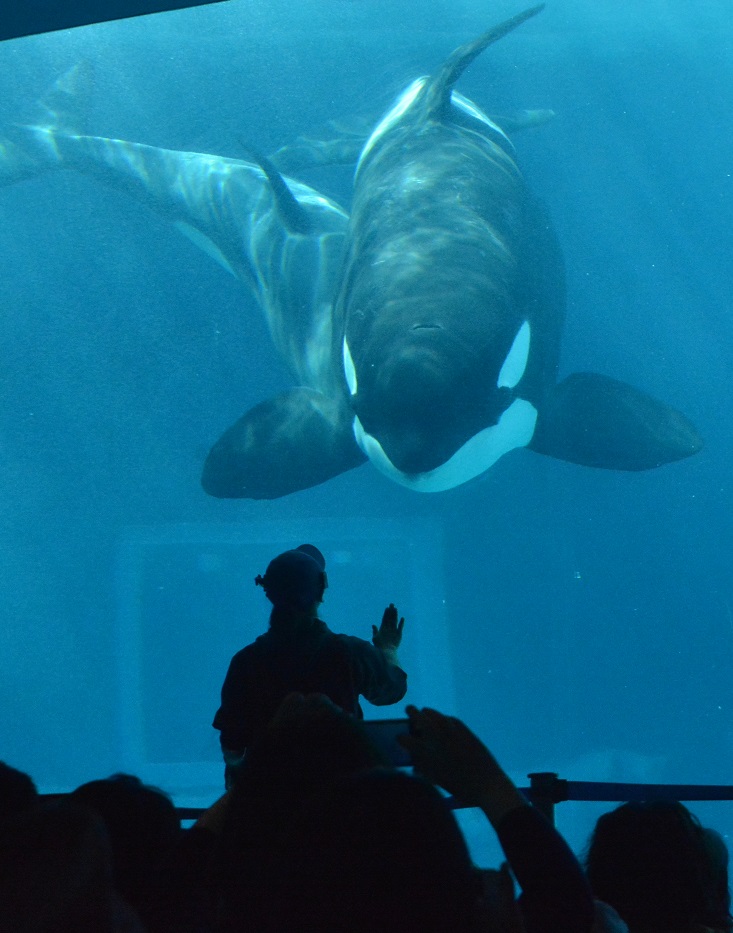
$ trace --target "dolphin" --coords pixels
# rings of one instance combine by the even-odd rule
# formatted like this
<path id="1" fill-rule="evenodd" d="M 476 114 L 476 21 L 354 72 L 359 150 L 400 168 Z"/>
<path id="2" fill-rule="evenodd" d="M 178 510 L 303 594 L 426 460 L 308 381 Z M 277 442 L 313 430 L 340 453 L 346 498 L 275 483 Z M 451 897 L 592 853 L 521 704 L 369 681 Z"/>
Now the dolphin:
<path id="1" fill-rule="evenodd" d="M 348 214 L 340 205 L 299 181 L 282 176 L 267 159 L 254 153 L 250 159 L 234 159 L 211 154 L 171 150 L 79 132 L 77 112 L 90 93 L 93 76 L 87 63 L 78 64 L 60 77 L 39 104 L 35 122 L 9 128 L 5 139 L 0 140 L 0 188 L 59 170 L 72 170 L 127 194 L 167 221 L 250 290 L 263 313 L 273 344 L 291 371 L 296 387 L 260 404 L 249 413 L 246 437 L 239 432 L 236 449 L 228 449 L 228 433 L 216 449 L 231 457 L 237 470 L 236 485 L 229 484 L 220 457 L 215 469 L 204 467 L 203 486 L 214 495 L 269 499 L 312 486 L 367 460 L 354 441 L 340 361 L 333 348 L 340 345 L 340 333 L 334 337 L 332 308 L 341 266 Z"/>
<path id="2" fill-rule="evenodd" d="M 342 207 L 280 171 L 278 160 L 248 151 L 244 160 L 168 150 L 81 134 L 64 118 L 77 98 L 82 68 L 59 81 L 44 105 L 45 117 L 32 126 L 18 127 L 0 147 L 0 186 L 54 168 L 71 168 L 123 189 L 166 218 L 252 290 L 261 307 L 275 345 L 293 374 L 297 386 L 250 409 L 214 443 L 203 467 L 202 487 L 217 498 L 278 498 L 325 481 L 368 460 L 391 479 L 418 492 L 451 489 L 486 472 L 502 455 L 520 447 L 581 465 L 620 470 L 646 470 L 696 453 L 703 442 L 685 415 L 629 385 L 597 373 L 577 372 L 557 382 L 566 297 L 562 255 L 545 208 L 527 187 L 505 128 L 454 88 L 465 68 L 487 47 L 542 10 L 539 5 L 513 17 L 453 52 L 435 74 L 411 82 L 357 148 L 354 136 L 323 148 L 305 140 L 296 150 L 310 149 L 316 163 L 357 157 L 351 216 Z"/>

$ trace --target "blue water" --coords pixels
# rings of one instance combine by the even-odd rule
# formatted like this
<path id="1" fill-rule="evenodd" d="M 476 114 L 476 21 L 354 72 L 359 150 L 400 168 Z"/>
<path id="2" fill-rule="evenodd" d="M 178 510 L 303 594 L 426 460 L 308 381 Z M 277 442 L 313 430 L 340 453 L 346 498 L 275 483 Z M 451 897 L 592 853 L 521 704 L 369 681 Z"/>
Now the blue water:
<path id="1" fill-rule="evenodd" d="M 543 14 L 484 54 L 466 73 L 458 88 L 491 113 L 552 107 L 557 118 L 513 137 L 528 182 L 549 204 L 565 253 L 570 293 L 561 372 L 596 370 L 630 382 L 686 412 L 707 441 L 702 454 L 642 475 L 595 471 L 515 450 L 480 479 L 445 493 L 424 496 L 395 486 L 367 465 L 313 489 L 273 502 L 213 501 L 199 489 L 200 467 L 211 443 L 250 406 L 291 385 L 251 298 L 231 277 L 163 222 L 120 193 L 70 173 L 49 175 L 0 190 L 0 318 L 2 381 L 0 416 L 0 593 L 3 671 L 0 680 L 0 757 L 30 772 L 44 789 L 64 789 L 120 769 L 134 770 L 185 800 L 206 800 L 220 781 L 216 735 L 210 727 L 229 656 L 266 626 L 266 603 L 251 581 L 276 552 L 310 538 L 326 552 L 331 586 L 323 615 L 332 627 L 367 636 L 390 600 L 408 617 L 403 655 L 411 677 L 408 699 L 458 713 L 477 731 L 516 778 L 549 769 L 571 779 L 727 782 L 733 769 L 733 508 L 731 415 L 733 410 L 731 291 L 733 32 L 725 3 L 619 2 L 606 6 L 555 0 Z M 161 146 L 242 157 L 244 143 L 266 152 L 355 111 L 378 114 L 394 92 L 520 5 L 434 0 L 426 4 L 341 0 L 232 2 L 228 4 L 8 42 L 0 46 L 0 125 L 32 119 L 34 102 L 58 75 L 82 58 L 92 63 L 96 82 L 84 118 L 87 131 Z M 323 168 L 304 179 L 347 205 L 350 172 Z M 567 806 L 559 821 L 578 846 L 598 809 Z M 733 831 L 733 805 L 694 809 L 724 832 Z"/>

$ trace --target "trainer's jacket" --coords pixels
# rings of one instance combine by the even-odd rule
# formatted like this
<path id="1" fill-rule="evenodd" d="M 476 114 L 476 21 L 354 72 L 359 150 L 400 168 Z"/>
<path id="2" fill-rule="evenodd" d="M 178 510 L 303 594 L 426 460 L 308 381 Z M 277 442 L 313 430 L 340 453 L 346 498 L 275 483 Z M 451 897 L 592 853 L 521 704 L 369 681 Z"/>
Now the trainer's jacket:
<path id="1" fill-rule="evenodd" d="M 390 663 L 382 652 L 370 643 L 358 637 L 334 633 L 319 618 L 295 629 L 279 626 L 270 629 L 232 657 L 221 693 L 221 705 L 214 718 L 213 727 L 221 732 L 221 744 L 224 749 L 242 753 L 253 742 L 270 721 L 284 698 L 292 692 L 324 694 L 345 711 L 361 719 L 363 715 L 359 702 L 360 695 L 374 705 L 390 705 L 403 699 L 407 688 L 407 675 L 401 668 Z"/>

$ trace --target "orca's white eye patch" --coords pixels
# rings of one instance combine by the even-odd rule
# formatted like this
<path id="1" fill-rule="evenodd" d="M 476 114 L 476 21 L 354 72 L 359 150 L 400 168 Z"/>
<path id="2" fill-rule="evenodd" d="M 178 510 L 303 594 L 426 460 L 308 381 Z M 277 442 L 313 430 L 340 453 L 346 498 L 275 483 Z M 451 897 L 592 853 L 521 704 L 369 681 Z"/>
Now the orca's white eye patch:
<path id="1" fill-rule="evenodd" d="M 343 339 L 343 359 L 344 373 L 349 390 L 352 396 L 356 395 L 357 391 L 357 376 L 351 353 L 347 343 L 346 338 Z"/>
<path id="2" fill-rule="evenodd" d="M 529 322 L 525 321 L 520 328 L 516 336 L 500 371 L 497 383 L 497 387 L 515 388 L 524 374 L 528 359 L 531 335 Z"/>

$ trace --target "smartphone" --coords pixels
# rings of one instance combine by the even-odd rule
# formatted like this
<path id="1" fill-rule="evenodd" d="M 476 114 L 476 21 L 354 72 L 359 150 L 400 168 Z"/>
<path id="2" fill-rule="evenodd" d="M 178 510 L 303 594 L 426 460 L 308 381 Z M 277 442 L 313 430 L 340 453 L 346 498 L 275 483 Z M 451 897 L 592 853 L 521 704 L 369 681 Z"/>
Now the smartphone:
<path id="1" fill-rule="evenodd" d="M 397 740 L 397 736 L 409 733 L 409 720 L 405 718 L 396 719 L 364 720 L 363 724 L 370 739 L 393 766 L 400 767 L 406 767 L 412 764 L 409 753 Z"/>

